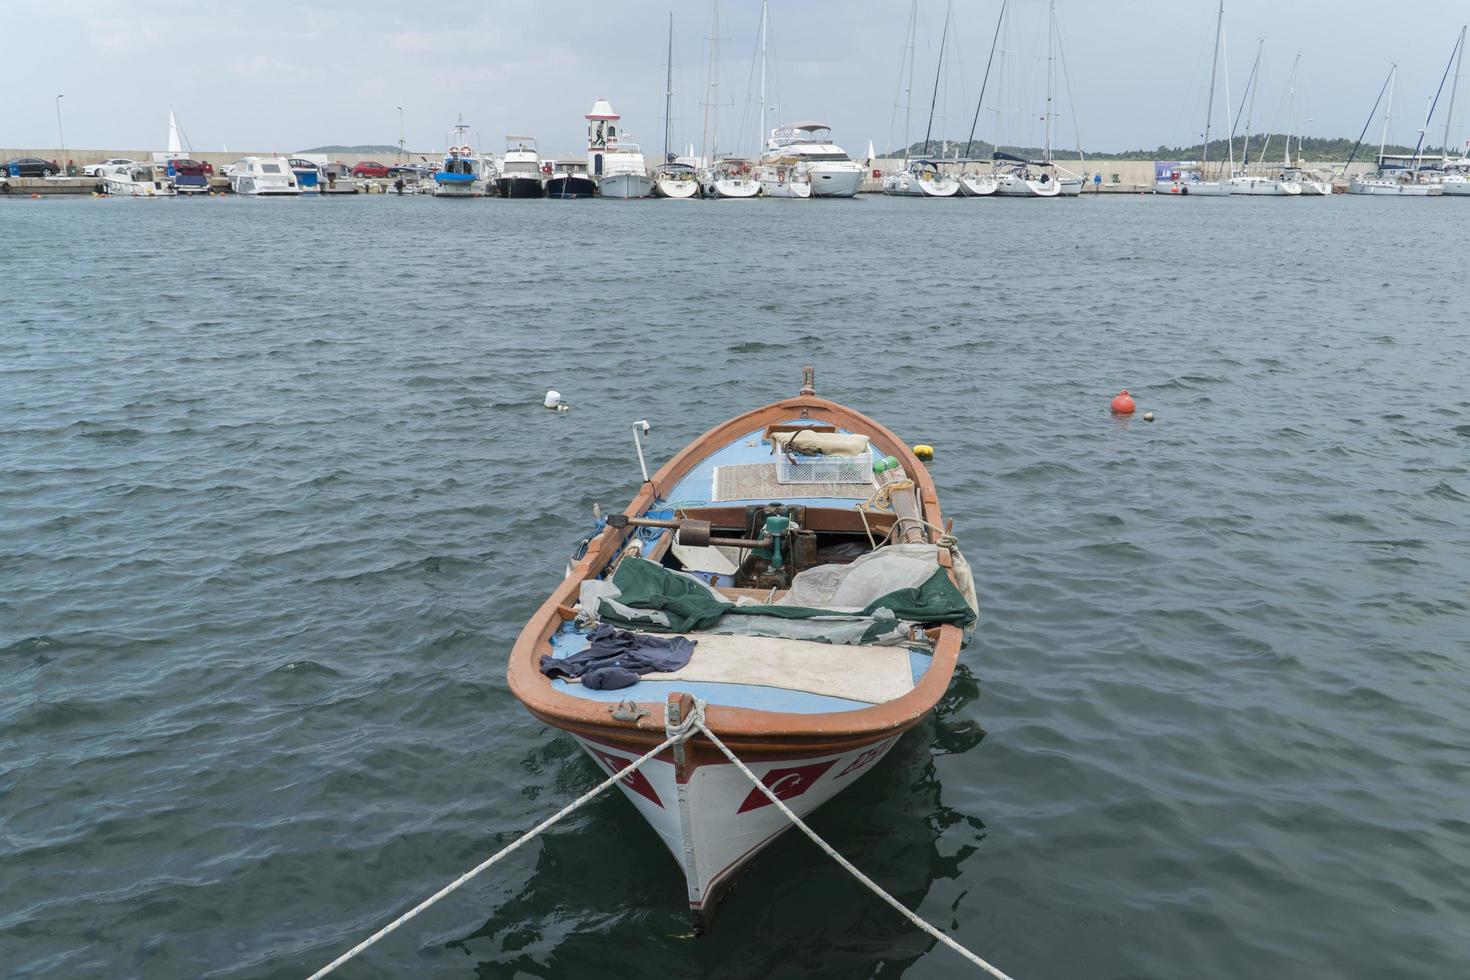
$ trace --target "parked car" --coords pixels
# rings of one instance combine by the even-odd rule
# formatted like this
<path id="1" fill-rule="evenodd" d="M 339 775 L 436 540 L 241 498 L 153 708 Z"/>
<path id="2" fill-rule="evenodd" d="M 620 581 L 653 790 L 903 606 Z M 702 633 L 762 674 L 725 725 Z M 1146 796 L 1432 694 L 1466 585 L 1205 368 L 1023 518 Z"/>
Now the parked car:
<path id="1" fill-rule="evenodd" d="M 385 178 L 390 174 L 386 165 L 372 161 L 360 161 L 352 169 L 353 176 L 361 178 Z"/>
<path id="2" fill-rule="evenodd" d="M 138 162 L 127 158 L 111 158 L 100 163 L 83 166 L 80 171 L 83 176 L 98 177 L 102 176 L 107 169 L 116 166 L 133 166 Z"/>
<path id="3" fill-rule="evenodd" d="M 429 167 L 422 164 L 399 164 L 388 167 L 388 176 L 397 177 L 401 176 L 406 177 L 421 177 L 426 176 L 429 172 Z"/>
<path id="4" fill-rule="evenodd" d="M 9 175 L 15 177 L 47 177 L 61 173 L 61 166 L 55 162 L 32 157 L 16 157 L 7 161 L 4 168 Z"/>

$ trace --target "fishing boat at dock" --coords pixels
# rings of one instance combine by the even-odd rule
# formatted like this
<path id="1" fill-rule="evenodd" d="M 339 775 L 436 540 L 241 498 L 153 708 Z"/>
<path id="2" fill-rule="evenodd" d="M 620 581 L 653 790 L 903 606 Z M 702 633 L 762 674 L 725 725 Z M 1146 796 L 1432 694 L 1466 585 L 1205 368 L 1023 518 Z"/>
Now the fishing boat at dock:
<path id="1" fill-rule="evenodd" d="M 856 782 L 932 711 L 947 688 L 978 610 L 969 570 L 943 520 L 934 483 L 920 459 L 885 426 L 852 409 L 817 396 L 810 367 L 799 395 L 746 412 L 710 429 L 656 471 L 621 514 L 594 512 L 595 528 L 561 581 L 523 629 L 509 657 L 510 689 L 536 718 L 572 736 L 601 770 L 615 775 L 666 740 L 666 731 L 696 714 L 783 804 L 802 817 Z M 681 874 L 695 930 L 707 929 L 717 904 L 739 872 L 790 825 L 785 815 L 702 734 L 695 734 L 619 780 L 618 787 L 668 847 Z"/>

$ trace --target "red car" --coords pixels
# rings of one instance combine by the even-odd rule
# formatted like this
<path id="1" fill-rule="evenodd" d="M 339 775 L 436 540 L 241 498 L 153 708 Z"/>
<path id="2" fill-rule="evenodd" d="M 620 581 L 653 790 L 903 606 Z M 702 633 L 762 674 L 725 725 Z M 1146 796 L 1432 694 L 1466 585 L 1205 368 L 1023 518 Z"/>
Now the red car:
<path id="1" fill-rule="evenodd" d="M 389 175 L 387 165 L 372 161 L 360 161 L 352 169 L 353 176 L 361 178 L 385 178 Z"/>

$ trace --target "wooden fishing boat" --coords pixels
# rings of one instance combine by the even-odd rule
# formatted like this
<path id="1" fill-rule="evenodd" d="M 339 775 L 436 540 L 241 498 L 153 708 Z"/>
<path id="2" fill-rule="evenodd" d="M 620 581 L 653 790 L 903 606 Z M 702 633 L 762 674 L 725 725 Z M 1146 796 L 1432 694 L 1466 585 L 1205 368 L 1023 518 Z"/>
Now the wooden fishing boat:
<path id="1" fill-rule="evenodd" d="M 513 692 L 537 718 L 573 736 L 602 770 L 614 775 L 663 742 L 667 729 L 703 703 L 704 723 L 793 811 L 803 817 L 853 783 L 934 709 L 950 681 L 977 610 L 970 570 L 944 523 L 932 478 L 917 456 L 887 428 L 852 409 L 815 396 L 812 370 L 807 367 L 801 394 L 739 415 L 703 434 L 656 472 L 622 514 L 596 515 L 596 528 L 560 583 L 523 629 L 509 658 L 508 679 Z M 667 845 L 683 874 L 696 931 L 706 929 L 717 903 L 740 869 L 790 825 L 786 817 L 701 734 L 627 774 L 618 787 Z M 632 686 L 603 690 L 572 658 L 596 653 L 594 629 L 634 645 L 686 637 L 694 645 L 683 666 L 641 673 Z"/>

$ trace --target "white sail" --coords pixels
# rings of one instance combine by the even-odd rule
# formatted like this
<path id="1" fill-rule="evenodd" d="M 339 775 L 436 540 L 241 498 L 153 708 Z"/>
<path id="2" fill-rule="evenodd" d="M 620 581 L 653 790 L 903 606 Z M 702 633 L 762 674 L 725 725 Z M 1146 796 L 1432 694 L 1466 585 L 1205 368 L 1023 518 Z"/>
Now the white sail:
<path id="1" fill-rule="evenodd" d="M 182 147 L 180 139 L 179 131 L 174 112 L 171 106 L 169 113 L 168 153 L 172 156 L 182 153 Z"/>

